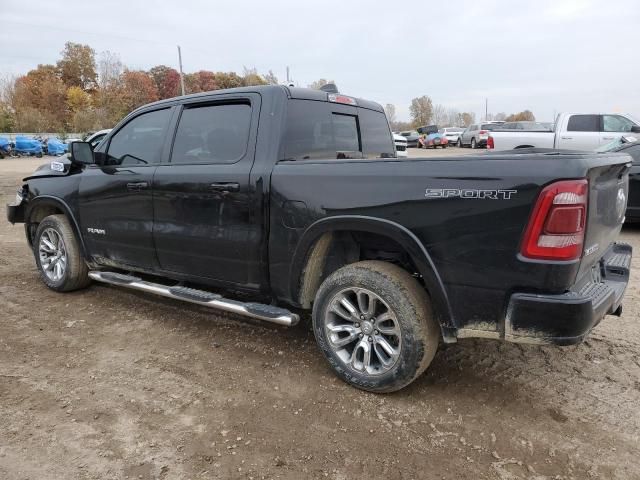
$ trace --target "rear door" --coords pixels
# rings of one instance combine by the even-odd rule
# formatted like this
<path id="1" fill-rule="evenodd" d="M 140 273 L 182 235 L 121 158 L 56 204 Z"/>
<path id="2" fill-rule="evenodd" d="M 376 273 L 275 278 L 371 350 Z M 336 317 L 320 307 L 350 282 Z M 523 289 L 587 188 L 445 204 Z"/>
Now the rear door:
<path id="1" fill-rule="evenodd" d="M 629 119 L 621 115 L 610 114 L 602 115 L 602 131 L 600 134 L 600 145 L 604 145 L 619 138 L 624 135 L 628 135 L 635 123 Z"/>
<path id="2" fill-rule="evenodd" d="M 155 175 L 154 194 L 154 239 L 161 270 L 210 279 L 223 283 L 245 285 L 251 272 L 260 269 L 259 255 L 262 238 L 262 217 L 259 208 L 253 208 L 256 191 L 249 186 L 249 178 L 254 159 L 258 119 L 260 110 L 260 95 L 251 93 L 240 95 L 216 95 L 213 100 L 192 102 L 184 105 L 180 113 L 169 163 L 159 166 Z"/>
<path id="3" fill-rule="evenodd" d="M 566 125 L 560 132 L 556 147 L 562 149 L 593 151 L 599 147 L 600 143 L 600 115 L 594 114 L 574 114 L 569 116 Z"/>
<path id="4" fill-rule="evenodd" d="M 79 190 L 80 225 L 90 254 L 98 263 L 126 265 L 150 269 L 157 266 L 152 236 L 153 213 L 152 186 L 155 171 L 170 145 L 167 141 L 167 128 L 174 108 L 167 107 L 141 113 L 119 128 L 108 140 L 108 145 L 100 147 L 101 164 L 89 166 L 81 176 Z"/>

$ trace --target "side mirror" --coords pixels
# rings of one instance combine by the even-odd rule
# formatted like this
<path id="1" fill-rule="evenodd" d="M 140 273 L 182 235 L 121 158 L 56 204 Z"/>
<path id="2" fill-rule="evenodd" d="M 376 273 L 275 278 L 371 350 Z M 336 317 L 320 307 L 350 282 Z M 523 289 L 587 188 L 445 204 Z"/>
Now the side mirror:
<path id="1" fill-rule="evenodd" d="M 94 161 L 93 150 L 90 143 L 77 141 L 70 144 L 70 159 L 72 163 L 83 165 L 87 165 L 95 163 Z"/>
<path id="2" fill-rule="evenodd" d="M 631 128 L 631 132 L 636 133 L 640 133 L 640 126 L 636 125 L 633 125 Z"/>

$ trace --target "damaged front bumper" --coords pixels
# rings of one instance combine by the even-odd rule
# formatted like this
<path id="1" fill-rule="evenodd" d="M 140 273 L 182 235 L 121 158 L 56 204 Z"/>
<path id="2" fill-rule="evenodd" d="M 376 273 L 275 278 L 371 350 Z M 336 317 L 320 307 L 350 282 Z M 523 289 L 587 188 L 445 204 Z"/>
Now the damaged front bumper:
<path id="1" fill-rule="evenodd" d="M 622 315 L 622 299 L 628 283 L 632 254 L 632 246 L 622 243 L 614 243 L 607 251 L 587 279 L 583 279 L 567 292 L 562 294 L 552 295 L 525 293 L 514 293 L 510 299 L 505 320 L 504 338 L 508 341 L 522 343 L 569 345 L 580 343 L 606 315 Z"/>

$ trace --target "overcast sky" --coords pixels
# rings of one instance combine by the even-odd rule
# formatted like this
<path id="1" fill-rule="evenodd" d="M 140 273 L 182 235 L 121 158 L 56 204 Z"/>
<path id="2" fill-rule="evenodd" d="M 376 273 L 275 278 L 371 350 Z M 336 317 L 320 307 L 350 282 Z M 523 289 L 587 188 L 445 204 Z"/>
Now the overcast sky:
<path id="1" fill-rule="evenodd" d="M 446 2 L 314 1 L 312 6 L 302 2 L 271 0 L 221 2 L 201 0 L 159 1 L 112 0 L 107 2 L 32 0 L 2 0 L 0 11 L 0 72 L 22 74 L 41 63 L 55 63 L 66 41 L 89 44 L 98 52 L 109 50 L 119 54 L 126 67 L 145 70 L 159 63 L 177 67 L 176 44 L 182 45 L 184 70 L 242 71 L 243 66 L 255 67 L 263 74 L 271 68 L 282 82 L 288 64 L 294 81 L 303 87 L 319 78 L 334 79 L 343 93 L 396 105 L 399 119 L 408 119 L 410 99 L 425 94 L 444 106 L 483 115 L 485 97 L 491 113 L 532 110 L 539 121 L 551 120 L 555 111 L 604 111 L 629 112 L 640 118 L 640 69 L 638 58 L 640 43 L 640 2 L 636 0 L 478 0 Z"/>

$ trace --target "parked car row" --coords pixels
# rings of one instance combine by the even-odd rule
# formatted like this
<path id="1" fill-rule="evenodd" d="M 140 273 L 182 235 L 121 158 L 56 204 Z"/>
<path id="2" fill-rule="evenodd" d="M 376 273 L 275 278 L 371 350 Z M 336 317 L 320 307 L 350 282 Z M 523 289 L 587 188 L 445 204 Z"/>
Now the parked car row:
<path id="1" fill-rule="evenodd" d="M 22 156 L 32 156 L 41 157 L 44 155 L 59 156 L 63 155 L 69 151 L 69 145 L 74 142 L 83 141 L 83 139 L 77 138 L 70 138 L 64 141 L 57 137 L 45 137 L 37 136 L 33 137 L 21 135 L 17 135 L 14 142 L 5 137 L 0 137 L 0 158 L 7 156 L 17 157 Z M 88 142 L 95 148 L 100 142 L 112 129 L 105 129 L 85 136 L 84 141 Z"/>

